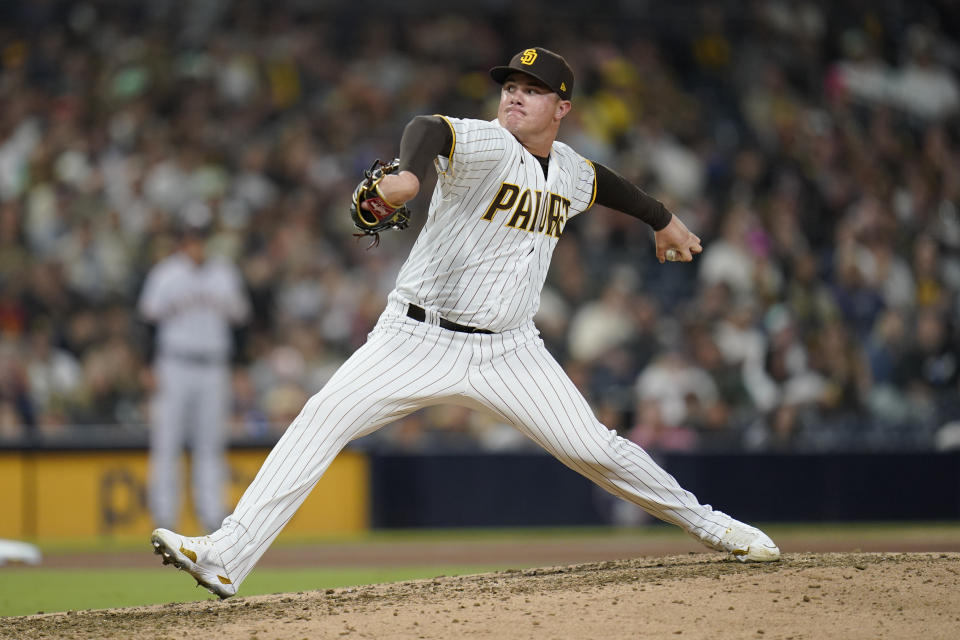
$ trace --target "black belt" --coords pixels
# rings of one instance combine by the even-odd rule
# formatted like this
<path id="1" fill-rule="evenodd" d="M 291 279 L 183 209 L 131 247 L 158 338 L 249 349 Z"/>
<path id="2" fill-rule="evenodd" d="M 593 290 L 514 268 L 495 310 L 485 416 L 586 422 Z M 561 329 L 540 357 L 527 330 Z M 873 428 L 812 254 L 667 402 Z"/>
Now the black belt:
<path id="1" fill-rule="evenodd" d="M 492 331 L 459 324 L 440 317 L 438 324 L 441 328 L 458 332 L 482 334 L 492 334 Z M 426 314 L 424 309 L 414 304 L 408 304 L 407 317 L 423 323 L 426 319 Z"/>

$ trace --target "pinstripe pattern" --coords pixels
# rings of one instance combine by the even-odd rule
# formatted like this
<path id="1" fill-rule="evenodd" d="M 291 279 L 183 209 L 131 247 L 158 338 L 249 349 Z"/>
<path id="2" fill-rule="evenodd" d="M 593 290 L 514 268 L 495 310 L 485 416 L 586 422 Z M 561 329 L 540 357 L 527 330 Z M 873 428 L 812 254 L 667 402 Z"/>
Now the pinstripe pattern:
<path id="1" fill-rule="evenodd" d="M 592 202 L 595 171 L 591 163 L 560 142 L 554 142 L 548 177 L 544 177 L 537 160 L 496 122 L 447 118 L 457 138 L 449 166 L 439 177 L 426 223 L 397 279 L 397 289 L 402 297 L 455 322 L 500 331 L 518 326 L 535 315 L 557 237 L 514 229 L 506 226 L 510 211 L 499 211 L 491 222 L 480 219 L 504 182 L 542 193 L 541 207 L 537 214 L 537 229 L 545 229 L 549 192 L 570 201 L 566 220 L 587 209 Z"/>
<path id="2" fill-rule="evenodd" d="M 309 400 L 270 453 L 253 481 L 242 496 L 234 512 L 214 535 L 232 581 L 242 580 L 279 532 L 294 514 L 335 457 L 351 440 L 371 432 L 419 408 L 444 402 L 463 393 L 465 369 L 472 353 L 459 337 L 463 335 L 414 321 L 400 315 L 396 308 L 378 324 L 367 342 L 345 362 L 323 388 Z"/>
<path id="3" fill-rule="evenodd" d="M 477 372 L 469 378 L 476 398 L 495 416 L 513 426 L 538 443 L 567 466 L 590 479 L 611 493 L 636 504 L 659 518 L 695 533 L 707 533 L 720 527 L 723 521 L 710 522 L 711 510 L 703 508 L 692 494 L 681 488 L 674 478 L 661 468 L 636 444 L 622 438 L 597 421 L 587 402 L 553 357 L 546 351 L 539 337 L 532 336 L 518 345 L 495 345 L 481 359 Z"/>
<path id="4" fill-rule="evenodd" d="M 235 586 L 240 584 L 301 504 L 346 444 L 422 407 L 448 402 L 484 411 L 517 428 L 565 464 L 607 490 L 680 527 L 709 545 L 715 545 L 731 519 L 700 503 L 635 444 L 620 437 L 596 420 L 586 400 L 546 349 L 532 321 L 551 257 L 565 220 L 589 208 L 595 195 L 594 166 L 561 143 L 554 143 L 546 178 L 538 162 L 498 123 L 449 118 L 456 139 L 450 163 L 438 160 L 439 176 L 427 220 L 388 300 L 387 307 L 368 340 L 307 403 L 276 445 L 232 513 L 211 537 Z M 489 334 L 470 334 L 438 328 L 438 317 L 494 331 Z M 420 323 L 405 316 L 409 302 L 426 309 L 426 320 Z M 522 197 L 531 208 L 518 213 Z"/>
<path id="5" fill-rule="evenodd" d="M 545 348 L 532 322 L 511 331 L 487 335 L 454 332 L 406 318 L 404 303 L 393 298 L 368 340 L 337 372 L 322 390 L 312 397 L 275 446 L 233 513 L 211 537 L 219 550 L 229 577 L 238 587 L 309 494 L 338 453 L 350 442 L 422 407 L 448 402 L 482 410 L 516 427 L 569 467 L 612 493 L 638 505 L 662 519 L 682 527 L 696 537 L 714 541 L 725 526 L 708 505 L 702 505 L 635 444 L 616 435 L 597 421 L 584 398 Z"/>

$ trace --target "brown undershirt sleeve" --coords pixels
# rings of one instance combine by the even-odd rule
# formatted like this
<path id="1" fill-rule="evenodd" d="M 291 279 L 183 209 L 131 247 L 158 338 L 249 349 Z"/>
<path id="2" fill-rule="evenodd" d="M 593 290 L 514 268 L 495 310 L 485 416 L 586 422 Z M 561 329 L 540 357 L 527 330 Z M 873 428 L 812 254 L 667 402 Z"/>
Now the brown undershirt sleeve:
<path id="1" fill-rule="evenodd" d="M 630 182 L 622 176 L 599 163 L 593 162 L 596 174 L 596 194 L 595 203 L 617 210 L 639 219 L 651 226 L 656 231 L 662 230 L 670 222 L 672 215 L 661 202 L 652 197 Z"/>
<path id="2" fill-rule="evenodd" d="M 405 127 L 400 144 L 400 161 L 399 170 L 412 172 L 422 183 L 428 170 L 432 165 L 435 158 L 439 155 L 449 157 L 452 152 L 453 140 L 453 131 L 445 119 L 439 116 L 416 116 Z"/>

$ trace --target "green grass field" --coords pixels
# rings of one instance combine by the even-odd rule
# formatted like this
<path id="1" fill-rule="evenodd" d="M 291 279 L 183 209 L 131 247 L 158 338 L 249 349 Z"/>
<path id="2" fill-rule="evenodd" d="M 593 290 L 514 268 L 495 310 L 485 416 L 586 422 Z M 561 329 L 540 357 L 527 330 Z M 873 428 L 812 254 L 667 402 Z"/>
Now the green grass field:
<path id="1" fill-rule="evenodd" d="M 190 576 L 158 565 L 139 568 L 95 568 L 97 554 L 112 552 L 133 552 L 154 559 L 143 539 L 39 542 L 46 560 L 60 555 L 91 554 L 93 567 L 71 568 L 0 566 L 0 617 L 64 611 L 121 607 L 212 599 L 208 592 L 190 586 Z M 826 548 L 836 550 L 878 549 L 889 550 L 960 550 L 960 522 L 887 524 L 883 523 L 779 525 L 764 527 L 786 552 Z M 376 532 L 357 538 L 282 538 L 276 546 L 296 549 L 311 545 L 361 545 L 408 543 L 466 542 L 501 543 L 541 541 L 594 541 L 601 544 L 640 537 L 648 542 L 684 540 L 686 535 L 674 527 L 658 525 L 633 529 L 588 528 L 582 529 L 543 529 Z M 462 575 L 533 566 L 512 561 L 497 565 L 475 564 L 383 567 L 291 568 L 258 567 L 243 584 L 243 596 L 313 590 L 434 577 L 441 575 Z"/>
<path id="2" fill-rule="evenodd" d="M 191 578 L 185 573 L 162 567 L 156 557 L 156 566 L 145 568 L 52 568 L 11 565 L 0 568 L 0 617 L 78 610 L 99 609 L 215 599 L 207 590 L 189 587 Z M 493 571 L 517 565 L 504 563 L 499 565 L 441 565 L 373 568 L 365 567 L 331 568 L 258 568 L 243 584 L 243 596 L 313 590 L 435 577 L 439 575 L 462 575 Z M 312 544 L 380 544 L 390 542 L 428 543 L 432 541 L 504 540 L 599 535 L 594 531 L 556 530 L 504 530 L 406 531 L 386 533 L 372 533 L 359 537 L 285 538 L 276 545 L 296 547 Z M 46 558 L 70 554 L 89 554 L 93 557 L 112 551 L 142 552 L 145 557 L 154 558 L 144 540 L 138 537 L 106 540 L 57 540 L 38 543 Z"/>
<path id="3" fill-rule="evenodd" d="M 189 588 L 190 577 L 178 571 L 151 569 L 46 569 L 38 568 L 0 568 L 0 616 L 14 616 L 61 611 L 109 608 L 216 599 L 200 587 Z M 379 569 L 275 569 L 269 568 L 257 569 L 243 585 L 243 596 L 313 590 L 433 577 L 437 575 L 463 575 L 495 570 L 500 567 L 463 566 L 459 567 L 402 567 Z"/>

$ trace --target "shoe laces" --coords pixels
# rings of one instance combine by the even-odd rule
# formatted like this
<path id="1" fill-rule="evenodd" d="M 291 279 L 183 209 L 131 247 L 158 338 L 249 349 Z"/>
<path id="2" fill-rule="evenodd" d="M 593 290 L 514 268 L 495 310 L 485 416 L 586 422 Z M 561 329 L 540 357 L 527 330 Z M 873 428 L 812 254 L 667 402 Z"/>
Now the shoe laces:
<path id="1" fill-rule="evenodd" d="M 205 535 L 200 537 L 185 537 L 183 540 L 183 546 L 194 551 L 198 556 L 198 562 L 207 565 L 215 564 L 216 565 L 222 565 L 222 561 L 220 558 L 220 554 L 213 542 Z"/>
<path id="2" fill-rule="evenodd" d="M 189 544 L 206 547 L 213 547 L 212 543 L 207 536 L 202 536 L 200 537 L 196 537 L 186 538 L 186 540 Z"/>
<path id="3" fill-rule="evenodd" d="M 759 531 L 747 525 L 739 525 L 733 524 L 723 536 L 723 542 L 728 544 L 737 548 L 747 548 L 756 541 Z"/>

